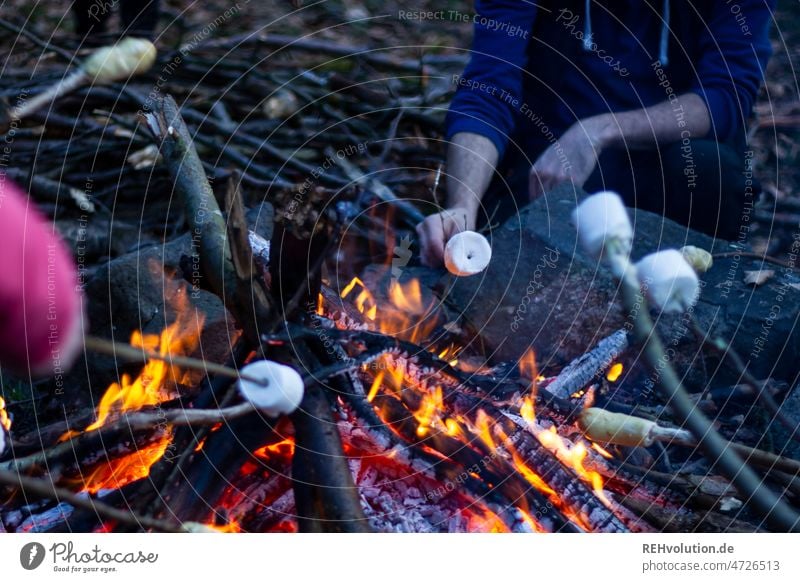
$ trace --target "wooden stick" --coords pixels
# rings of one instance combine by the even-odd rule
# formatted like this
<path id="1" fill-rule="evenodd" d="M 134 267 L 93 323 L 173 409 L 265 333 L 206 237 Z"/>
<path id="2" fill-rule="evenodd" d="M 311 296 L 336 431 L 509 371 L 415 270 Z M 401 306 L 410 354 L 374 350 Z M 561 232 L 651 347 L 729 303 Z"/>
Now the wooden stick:
<path id="1" fill-rule="evenodd" d="M 219 423 L 227 423 L 233 420 L 254 412 L 255 408 L 248 401 L 237 405 L 218 409 L 178 409 L 155 412 L 136 412 L 125 414 L 114 421 L 89 432 L 79 432 L 67 440 L 43 450 L 24 457 L 16 458 L 0 464 L 0 470 L 15 471 L 27 470 L 40 465 L 44 467 L 53 465 L 62 457 L 75 456 L 77 450 L 102 446 L 102 442 L 111 442 L 120 435 L 126 435 L 129 439 L 131 434 L 153 430 L 168 424 L 175 426 L 212 426 Z"/>
<path id="2" fill-rule="evenodd" d="M 774 264 L 788 269 L 798 271 L 798 267 L 780 259 L 767 255 L 763 255 L 759 253 L 743 251 L 739 252 L 728 252 L 711 254 L 713 259 L 733 258 L 736 257 L 748 258 Z"/>
<path id="3" fill-rule="evenodd" d="M 128 511 L 121 510 L 90 497 L 85 497 L 63 488 L 57 487 L 47 480 L 34 478 L 22 475 L 16 472 L 0 469 L 0 484 L 22 490 L 25 494 L 67 503 L 75 507 L 88 510 L 104 518 L 132 525 L 138 528 L 146 528 L 167 533 L 186 533 L 183 528 L 165 521 L 135 514 Z"/>
<path id="4" fill-rule="evenodd" d="M 94 336 L 86 336 L 83 341 L 86 349 L 94 352 L 121 358 L 133 363 L 145 363 L 150 360 L 164 361 L 170 364 L 190 369 L 202 371 L 208 374 L 214 374 L 237 380 L 244 380 L 264 386 L 270 385 L 268 380 L 245 375 L 234 369 L 219 364 L 185 356 L 161 355 L 114 341 Z"/>
<path id="5" fill-rule="evenodd" d="M 768 522 L 772 528 L 778 531 L 800 532 L 800 515 L 781 498 L 763 484 L 760 478 L 728 445 L 701 411 L 695 406 L 673 368 L 666 358 L 663 344 L 656 331 L 647 309 L 641 309 L 645 301 L 633 266 L 625 250 L 607 245 L 605 249 L 611 268 L 621 287 L 623 306 L 634 315 L 632 338 L 639 345 L 645 360 L 653 372 L 659 370 L 658 386 L 664 399 L 681 425 L 692 433 L 699 443 L 699 448 L 713 466 L 736 487 L 748 505 Z"/>

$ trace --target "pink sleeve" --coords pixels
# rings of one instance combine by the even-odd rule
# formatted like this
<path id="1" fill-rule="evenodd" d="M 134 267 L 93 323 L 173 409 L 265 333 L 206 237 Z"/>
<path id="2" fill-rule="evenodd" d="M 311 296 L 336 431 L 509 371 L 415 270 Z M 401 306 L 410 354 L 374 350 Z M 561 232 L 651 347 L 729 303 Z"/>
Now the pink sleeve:
<path id="1" fill-rule="evenodd" d="M 81 349 L 82 319 L 81 296 L 74 262 L 67 248 L 54 232 L 54 227 L 43 218 L 19 188 L 0 171 L 0 256 L 2 260 L 0 274 L 0 363 L 19 373 L 30 373 L 37 376 L 62 373 L 72 362 Z"/>

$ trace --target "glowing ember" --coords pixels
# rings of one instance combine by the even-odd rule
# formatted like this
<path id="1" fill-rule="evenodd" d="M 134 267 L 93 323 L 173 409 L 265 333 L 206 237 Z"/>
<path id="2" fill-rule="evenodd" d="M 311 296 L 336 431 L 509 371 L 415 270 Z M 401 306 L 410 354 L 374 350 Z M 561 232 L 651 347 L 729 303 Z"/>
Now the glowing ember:
<path id="1" fill-rule="evenodd" d="M 620 377 L 624 369 L 622 363 L 614 363 L 608 371 L 606 375 L 607 380 L 611 382 L 616 382 Z"/>
<path id="2" fill-rule="evenodd" d="M 263 446 L 252 453 L 257 457 L 267 460 L 273 459 L 277 457 L 285 459 L 290 458 L 293 456 L 295 448 L 295 443 L 293 438 L 288 438 L 279 442 Z"/>

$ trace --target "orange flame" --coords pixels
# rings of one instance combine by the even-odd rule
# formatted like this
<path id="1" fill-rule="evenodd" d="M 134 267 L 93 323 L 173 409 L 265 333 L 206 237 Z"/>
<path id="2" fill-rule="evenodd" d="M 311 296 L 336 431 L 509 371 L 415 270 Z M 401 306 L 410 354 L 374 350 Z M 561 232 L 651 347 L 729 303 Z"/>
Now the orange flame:
<path id="1" fill-rule="evenodd" d="M 11 429 L 11 420 L 7 412 L 4 399 L 0 396 L 0 427 L 8 433 Z"/>
<path id="2" fill-rule="evenodd" d="M 361 289 L 360 293 L 356 296 L 355 303 L 356 308 L 370 320 L 374 321 L 377 313 L 377 304 L 372 294 L 360 278 L 354 277 L 341 293 L 340 297 L 344 299 L 354 290 L 357 284 Z"/>
<path id="3" fill-rule="evenodd" d="M 290 458 L 294 455 L 295 445 L 294 438 L 290 437 L 279 442 L 264 446 L 254 451 L 253 455 L 265 460 L 269 460 L 276 457 L 285 458 Z"/>
<path id="4" fill-rule="evenodd" d="M 616 382 L 620 377 L 623 371 L 623 364 L 619 363 L 614 363 L 608 371 L 606 375 L 607 380 L 611 382 Z"/>
<path id="5" fill-rule="evenodd" d="M 443 395 L 441 386 L 437 386 L 433 393 L 426 393 L 423 395 L 422 402 L 419 409 L 414 413 L 414 417 L 418 420 L 417 437 L 424 437 L 435 423 L 440 422 L 440 413 L 444 410 Z"/>
<path id="6" fill-rule="evenodd" d="M 221 525 L 213 523 L 208 523 L 202 524 L 207 527 L 214 530 L 218 533 L 240 533 L 242 529 L 239 523 L 234 520 L 230 520 L 227 524 Z"/>
<path id="7" fill-rule="evenodd" d="M 103 489 L 118 489 L 132 482 L 148 476 L 152 465 L 160 459 L 164 454 L 171 442 L 171 434 L 166 434 L 162 439 L 125 456 L 107 463 L 103 463 L 96 467 L 88 477 L 81 475 L 82 490 L 94 494 Z"/>
<path id="8" fill-rule="evenodd" d="M 167 382 L 174 384 L 189 381 L 189 374 L 182 374 L 178 368 L 165 361 L 152 359 L 148 361 L 138 376 L 133 381 L 127 373 L 122 376 L 121 383 L 112 383 L 104 394 L 98 407 L 97 420 L 86 428 L 87 432 L 103 426 L 111 416 L 138 409 L 159 404 L 170 398 L 173 391 L 167 388 Z M 198 347 L 204 316 L 190 309 L 186 295 L 186 289 L 183 285 L 176 297 L 176 303 L 178 315 L 177 320 L 162 331 L 160 335 L 144 335 L 137 331 L 133 332 L 130 342 L 132 346 L 166 357 L 180 355 L 188 355 Z"/>
<path id="9" fill-rule="evenodd" d="M 172 398 L 178 383 L 194 384 L 191 372 L 182 373 L 180 369 L 166 361 L 152 359 L 147 361 L 138 376 L 134 380 L 127 374 L 123 375 L 120 382 L 112 383 L 103 395 L 97 408 L 97 419 L 86 428 L 86 432 L 96 430 L 121 414 L 139 409 L 146 406 L 155 406 Z M 165 294 L 169 304 L 177 315 L 175 322 L 168 326 L 159 334 L 145 335 L 138 331 L 133 332 L 130 342 L 132 346 L 166 357 L 191 354 L 199 344 L 204 315 L 192 308 L 188 296 L 187 284 L 182 281 L 177 282 L 167 278 L 165 282 Z M 120 458 L 112 460 L 97 467 L 88 478 L 83 479 L 83 489 L 93 493 L 101 489 L 118 488 L 149 475 L 150 467 L 160 459 L 171 442 L 171 431 L 167 431 L 158 442 Z M 72 437 L 75 433 L 71 431 L 62 436 L 62 440 Z"/>
<path id="10" fill-rule="evenodd" d="M 395 280 L 391 282 L 389 290 L 389 299 L 395 307 L 412 315 L 420 315 L 426 312 L 427 308 L 423 303 L 421 288 L 420 283 L 418 279 L 411 279 L 408 283 L 402 284 Z"/>
<path id="11" fill-rule="evenodd" d="M 564 465 L 571 466 L 580 479 L 590 484 L 598 498 L 608 505 L 610 501 L 605 494 L 602 476 L 596 472 L 588 469 L 583 465 L 588 453 L 586 446 L 582 442 L 569 446 L 566 440 L 559 436 L 554 427 L 549 430 L 539 431 L 536 435 L 542 445 L 553 453 Z"/>

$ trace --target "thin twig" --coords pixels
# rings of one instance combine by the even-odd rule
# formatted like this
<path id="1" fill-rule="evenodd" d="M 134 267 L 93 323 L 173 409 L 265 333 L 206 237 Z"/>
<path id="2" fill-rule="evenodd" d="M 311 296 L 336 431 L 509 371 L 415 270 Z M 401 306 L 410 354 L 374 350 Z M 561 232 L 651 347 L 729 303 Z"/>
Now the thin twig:
<path id="1" fill-rule="evenodd" d="M 238 380 L 243 380 L 265 386 L 269 384 L 268 380 L 245 375 L 234 369 L 226 366 L 190 357 L 173 355 L 162 355 L 140 349 L 124 344 L 93 336 L 86 336 L 84 340 L 85 348 L 91 351 L 123 359 L 135 363 L 145 363 L 150 360 L 163 361 L 184 368 L 202 371 L 209 374 L 214 374 Z"/>
<path id="2" fill-rule="evenodd" d="M 692 316 L 691 320 L 696 337 L 706 346 L 720 354 L 722 358 L 729 358 L 745 384 L 753 390 L 757 398 L 772 415 L 777 420 L 788 430 L 792 440 L 800 443 L 800 432 L 797 424 L 785 415 L 767 388 L 766 383 L 755 378 L 749 371 L 745 362 L 731 344 L 721 337 L 712 337 L 701 329 L 696 319 Z"/>
<path id="3" fill-rule="evenodd" d="M 19 471 L 42 465 L 47 466 L 63 456 L 73 454 L 76 449 L 81 448 L 80 442 L 88 443 L 113 441 L 112 435 L 137 433 L 156 429 L 170 424 L 174 426 L 212 426 L 219 423 L 227 423 L 253 412 L 255 408 L 248 401 L 237 405 L 218 409 L 178 409 L 154 412 L 136 412 L 125 414 L 114 421 L 89 432 L 78 432 L 65 441 L 41 451 L 0 464 L 0 470 L 14 470 Z"/>
<path id="4" fill-rule="evenodd" d="M 692 401 L 665 355 L 665 350 L 647 310 L 641 308 L 644 300 L 634 268 L 624 250 L 607 246 L 605 252 L 616 278 L 621 282 L 623 306 L 634 315 L 632 336 L 641 347 L 645 360 L 652 370 L 659 370 L 659 379 L 657 383 L 667 404 L 672 410 L 679 423 L 691 432 L 699 442 L 699 447 L 707 457 L 712 467 L 716 467 L 738 490 L 747 504 L 759 513 L 775 530 L 782 531 L 800 532 L 800 517 L 783 499 L 767 488 L 755 472 L 744 463 Z"/>
<path id="5" fill-rule="evenodd" d="M 52 499 L 58 502 L 65 502 L 75 507 L 88 510 L 104 518 L 132 525 L 138 528 L 145 528 L 167 533 L 179 533 L 186 532 L 181 527 L 165 521 L 135 514 L 129 511 L 121 510 L 90 497 L 85 497 L 63 488 L 57 487 L 47 480 L 25 476 L 13 471 L 0 469 L 0 484 L 22 490 L 26 494 L 48 499 Z"/>
<path id="6" fill-rule="evenodd" d="M 797 271 L 800 270 L 797 266 L 777 258 L 753 252 L 736 251 L 738 252 L 728 252 L 711 254 L 713 259 L 731 258 L 738 257 L 750 258 L 777 265 L 789 269 Z"/>

